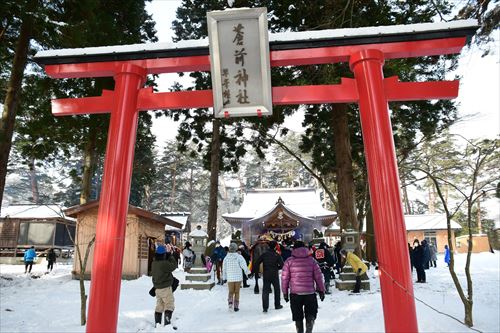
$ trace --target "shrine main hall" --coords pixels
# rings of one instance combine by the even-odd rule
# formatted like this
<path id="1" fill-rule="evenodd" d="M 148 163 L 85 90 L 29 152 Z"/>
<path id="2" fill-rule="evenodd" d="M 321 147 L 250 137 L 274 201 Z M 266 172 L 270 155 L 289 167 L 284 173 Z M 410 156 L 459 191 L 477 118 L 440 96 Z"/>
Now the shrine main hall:
<path id="1" fill-rule="evenodd" d="M 261 235 L 268 235 L 278 241 L 283 241 L 289 239 L 299 239 L 309 243 L 313 238 L 313 233 L 315 229 L 322 232 L 331 225 L 337 219 L 337 213 L 323 208 L 319 193 L 313 188 L 289 188 L 287 189 L 256 189 L 247 191 L 243 203 L 237 212 L 223 214 L 222 217 L 234 228 L 241 231 L 241 239 L 248 244 L 254 243 Z"/>

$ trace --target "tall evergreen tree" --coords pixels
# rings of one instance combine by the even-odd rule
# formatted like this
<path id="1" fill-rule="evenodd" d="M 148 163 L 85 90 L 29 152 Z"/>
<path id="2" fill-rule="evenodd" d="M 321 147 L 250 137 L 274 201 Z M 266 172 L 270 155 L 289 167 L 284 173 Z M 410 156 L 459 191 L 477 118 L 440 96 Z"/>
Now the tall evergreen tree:
<path id="1" fill-rule="evenodd" d="M 25 102 L 22 123 L 17 127 L 20 133 L 27 132 L 29 137 L 24 136 L 23 141 L 36 140 L 37 144 L 30 147 L 31 151 L 23 150 L 23 155 L 30 159 L 30 154 L 40 160 L 62 151 L 66 153 L 70 151 L 69 147 L 75 147 L 83 152 L 82 170 L 77 170 L 81 180 L 80 203 L 84 203 L 90 199 L 97 199 L 99 179 L 95 179 L 97 166 L 103 159 L 109 115 L 94 115 L 54 118 L 50 112 L 50 98 L 80 97 L 100 95 L 103 89 L 113 89 L 114 83 L 112 78 L 65 80 L 49 80 L 34 69 L 26 86 L 28 92 L 37 91 L 38 95 L 36 104 Z M 59 3 L 60 7 L 55 42 L 48 46 L 58 48 L 100 46 L 114 44 L 130 44 L 148 41 L 156 41 L 154 23 L 145 10 L 145 1 L 111 1 L 103 2 L 92 0 L 77 1 L 67 0 Z M 152 160 L 152 150 L 147 148 L 153 144 L 152 134 L 149 129 L 151 118 L 149 114 L 144 113 L 140 116 L 137 140 L 138 154 L 141 161 L 145 162 L 147 153 Z M 153 169 L 145 167 L 148 163 L 142 163 L 134 172 L 131 199 L 136 204 L 140 203 L 144 189 L 151 180 Z"/>

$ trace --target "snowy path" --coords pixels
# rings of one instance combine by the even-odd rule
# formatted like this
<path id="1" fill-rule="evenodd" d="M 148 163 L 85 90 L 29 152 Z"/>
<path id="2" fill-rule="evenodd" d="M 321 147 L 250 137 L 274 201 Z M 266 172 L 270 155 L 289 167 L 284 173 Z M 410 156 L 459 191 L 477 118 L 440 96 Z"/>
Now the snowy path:
<path id="1" fill-rule="evenodd" d="M 84 327 L 79 326 L 79 311 L 80 303 L 78 282 L 70 278 L 71 265 L 58 265 L 51 274 L 43 275 L 38 279 L 31 279 L 22 274 L 25 267 L 18 265 L 0 265 L 0 332 L 85 332 Z M 176 304 L 174 320 L 179 332 L 295 332 L 288 303 L 283 303 L 284 309 L 274 311 L 271 293 L 269 313 L 262 313 L 261 296 L 253 294 L 253 288 L 241 289 L 240 311 L 236 313 L 228 310 L 226 304 L 226 286 L 216 286 L 210 291 L 179 290 L 175 292 Z M 354 295 L 336 290 L 321 303 L 314 332 L 380 332 L 384 329 L 382 307 L 378 279 L 373 270 L 369 273 L 372 285 L 372 292 Z M 500 332 L 500 326 L 500 253 L 474 254 L 472 260 L 474 287 L 474 327 L 484 332 Z M 135 281 L 122 281 L 118 332 L 173 332 L 171 327 L 152 328 L 155 299 L 147 295 L 152 283 L 150 277 L 142 277 Z M 463 309 L 448 272 L 440 257 L 440 267 L 427 270 L 427 284 L 415 284 L 415 296 L 440 310 L 461 319 L 463 318 Z M 420 332 L 473 332 L 452 319 L 442 315 L 417 302 L 417 314 Z M 465 255 L 457 255 L 457 267 L 464 267 Z M 34 265 L 33 274 L 43 274 L 44 265 Z M 182 278 L 183 272 L 178 270 L 175 274 Z M 90 282 L 85 282 L 88 292 Z"/>

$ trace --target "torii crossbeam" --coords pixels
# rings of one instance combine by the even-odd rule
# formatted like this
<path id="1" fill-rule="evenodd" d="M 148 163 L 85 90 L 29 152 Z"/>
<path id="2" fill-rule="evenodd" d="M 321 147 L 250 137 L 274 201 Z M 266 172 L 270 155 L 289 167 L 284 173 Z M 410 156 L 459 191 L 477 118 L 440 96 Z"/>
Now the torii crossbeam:
<path id="1" fill-rule="evenodd" d="M 396 77 L 384 78 L 382 70 L 385 59 L 390 59 L 459 53 L 477 28 L 476 21 L 467 20 L 438 24 L 425 24 L 302 32 L 270 35 L 270 66 L 284 66 L 349 62 L 355 79 L 344 79 L 337 85 L 272 87 L 273 104 L 359 103 L 363 137 L 365 148 L 378 257 L 385 328 L 390 332 L 418 332 L 400 189 L 393 138 L 387 102 L 432 99 L 452 99 L 458 96 L 458 81 L 418 82 L 399 82 Z M 138 112 L 155 109 L 212 107 L 213 103 L 211 90 L 154 93 L 152 88 L 142 88 L 148 74 L 193 71 L 209 71 L 208 40 L 163 44 L 156 44 L 49 51 L 39 52 L 35 59 L 44 66 L 47 74 L 54 78 L 98 77 L 111 76 L 115 79 L 115 91 L 103 91 L 102 96 L 82 98 L 52 100 L 53 113 L 58 116 L 97 113 L 111 113 L 101 195 L 98 216 L 90 295 L 87 332 L 116 332 L 127 212 L 131 180 Z"/>

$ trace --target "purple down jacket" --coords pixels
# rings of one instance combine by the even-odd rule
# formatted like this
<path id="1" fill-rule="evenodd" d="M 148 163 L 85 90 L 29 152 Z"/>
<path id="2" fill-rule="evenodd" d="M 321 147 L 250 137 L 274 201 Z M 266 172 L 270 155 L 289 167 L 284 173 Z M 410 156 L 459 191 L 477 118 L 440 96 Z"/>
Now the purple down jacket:
<path id="1" fill-rule="evenodd" d="M 315 259 L 309 256 L 309 250 L 304 247 L 293 249 L 291 257 L 286 260 L 283 267 L 281 276 L 282 290 L 283 294 L 293 293 L 294 294 L 312 294 L 316 291 L 325 292 L 325 288 L 322 274 L 319 266 Z"/>

